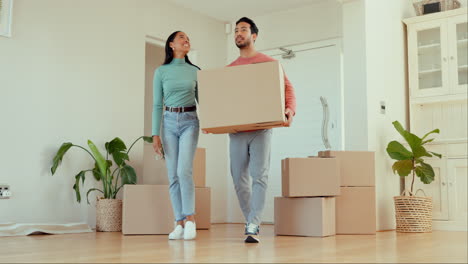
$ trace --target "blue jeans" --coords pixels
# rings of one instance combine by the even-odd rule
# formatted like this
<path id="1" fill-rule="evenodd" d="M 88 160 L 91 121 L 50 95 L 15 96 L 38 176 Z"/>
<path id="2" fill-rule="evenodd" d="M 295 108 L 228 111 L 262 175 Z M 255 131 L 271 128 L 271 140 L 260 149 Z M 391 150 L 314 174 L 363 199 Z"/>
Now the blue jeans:
<path id="1" fill-rule="evenodd" d="M 193 161 L 198 142 L 199 132 L 199 121 L 196 112 L 181 112 L 181 113 L 165 111 L 164 116 L 162 134 L 162 139 L 169 181 L 169 191 L 175 218 L 176 221 L 182 221 L 188 216 L 195 214 L 195 190 L 192 173 Z"/>
<path id="2" fill-rule="evenodd" d="M 270 128 L 265 130 L 259 130 L 251 132 L 242 132 L 230 134 L 230 165 L 233 181 L 241 209 L 247 223 L 252 223 L 258 225 L 261 223 L 261 215 L 264 208 L 270 163 L 270 158 L 272 131 Z M 249 171 L 252 178 L 252 186 L 249 185 Z"/>

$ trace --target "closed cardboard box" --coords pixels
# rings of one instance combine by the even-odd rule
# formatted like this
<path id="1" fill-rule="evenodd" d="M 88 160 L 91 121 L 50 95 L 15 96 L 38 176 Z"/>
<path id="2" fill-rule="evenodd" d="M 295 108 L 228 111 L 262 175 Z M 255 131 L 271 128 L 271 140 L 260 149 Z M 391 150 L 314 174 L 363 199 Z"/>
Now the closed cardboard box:
<path id="1" fill-rule="evenodd" d="M 174 217 L 169 195 L 169 185 L 124 185 L 123 202 L 123 212 L 122 233 L 126 235 L 131 234 L 169 234 L 174 229 Z"/>
<path id="2" fill-rule="evenodd" d="M 314 236 L 321 237 L 335 235 L 335 197 L 292 198 L 280 197 L 275 197 L 274 202 L 274 229 L 276 235 L 307 236 Z"/>
<path id="3" fill-rule="evenodd" d="M 122 233 L 126 235 L 129 234 L 169 234 L 173 230 L 175 220 L 169 194 L 169 185 L 125 185 L 123 197 L 123 214 Z M 196 221 L 197 229 L 209 229 L 211 225 L 211 189 L 208 187 L 195 187 L 195 201 Z"/>
<path id="4" fill-rule="evenodd" d="M 376 234 L 376 210 L 375 187 L 341 187 L 341 195 L 336 198 L 336 234 Z"/>
<path id="5" fill-rule="evenodd" d="M 334 196 L 340 194 L 340 174 L 339 160 L 332 158 L 289 158 L 282 160 L 282 197 L 303 197 L 326 196 Z"/>
<path id="6" fill-rule="evenodd" d="M 350 186 L 375 186 L 375 167 L 374 152 L 368 151 L 323 151 L 319 152 L 319 157 L 334 157 L 340 160 L 341 174 L 341 187 Z"/>
<path id="7" fill-rule="evenodd" d="M 196 150 L 194 159 L 193 164 L 193 175 L 194 183 L 196 187 L 205 187 L 206 181 L 206 149 L 204 148 L 197 148 Z"/>
<path id="8" fill-rule="evenodd" d="M 283 69 L 277 60 L 272 62 L 268 62 L 215 69 L 198 71 L 198 84 L 200 103 L 199 109 L 200 123 L 201 128 L 210 133 L 233 133 L 241 131 L 260 129 L 264 129 L 284 126 L 285 120 L 285 100 L 284 93 L 285 89 Z"/>
<path id="9" fill-rule="evenodd" d="M 210 229 L 211 223 L 211 188 L 207 187 L 195 187 L 195 208 L 196 214 L 195 216 L 197 229 Z"/>

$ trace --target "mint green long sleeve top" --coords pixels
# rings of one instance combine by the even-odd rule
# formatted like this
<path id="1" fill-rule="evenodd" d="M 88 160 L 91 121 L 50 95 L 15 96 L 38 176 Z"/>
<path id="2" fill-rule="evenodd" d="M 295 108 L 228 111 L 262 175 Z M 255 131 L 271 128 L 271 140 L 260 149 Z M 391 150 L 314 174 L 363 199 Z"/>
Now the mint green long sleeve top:
<path id="1" fill-rule="evenodd" d="M 153 82 L 153 101 L 152 124 L 152 135 L 160 135 L 161 120 L 163 109 L 163 105 L 170 107 L 180 107 L 195 106 L 198 99 L 197 76 L 198 68 L 189 64 L 183 59 L 174 58 L 171 63 L 160 66 L 155 70 Z"/>

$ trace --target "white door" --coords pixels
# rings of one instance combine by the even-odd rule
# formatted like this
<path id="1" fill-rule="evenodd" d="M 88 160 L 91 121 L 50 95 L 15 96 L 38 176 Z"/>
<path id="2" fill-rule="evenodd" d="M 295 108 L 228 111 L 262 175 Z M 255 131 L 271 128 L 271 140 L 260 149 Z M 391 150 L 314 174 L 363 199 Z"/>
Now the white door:
<path id="1" fill-rule="evenodd" d="M 274 205 L 274 196 L 281 196 L 281 160 L 288 157 L 305 157 L 315 155 L 320 151 L 325 149 L 322 139 L 323 108 L 320 97 L 326 98 L 328 102 L 329 113 L 328 134 L 330 145 L 333 150 L 343 150 L 342 122 L 341 59 L 341 50 L 337 42 L 333 42 L 294 46 L 285 48 L 294 51 L 295 57 L 288 59 L 283 59 L 280 55 L 285 53 L 279 49 L 263 52 L 280 61 L 295 90 L 297 106 L 296 113 L 292 126 L 287 128 L 277 128 L 273 129 L 271 160 L 269 184 L 263 220 L 267 222 L 273 221 Z"/>
<path id="2" fill-rule="evenodd" d="M 449 55 L 450 77 L 450 93 L 455 94 L 466 94 L 468 87 L 468 32 L 467 19 L 466 15 L 454 17 L 449 19 L 447 24 L 448 28 Z"/>
<path id="3" fill-rule="evenodd" d="M 426 159 L 425 161 L 430 164 L 433 168 L 435 174 L 434 181 L 429 184 L 422 183 L 420 179 L 415 175 L 414 186 L 413 192 L 417 192 L 418 189 L 422 189 L 425 193 L 418 192 L 417 196 L 425 196 L 432 197 L 433 203 L 433 220 L 448 220 L 449 216 L 448 188 L 448 178 L 446 164 L 446 159 L 445 158 L 441 159 Z M 412 181 L 412 176 L 411 174 L 405 177 L 405 185 L 409 191 Z"/>
<path id="4" fill-rule="evenodd" d="M 442 20 L 437 20 L 410 26 L 408 29 L 408 43 L 409 69 L 411 97 L 419 97 L 441 95 L 445 95 L 449 93 L 448 76 L 447 41 L 447 29 L 446 22 Z"/>
<path id="5" fill-rule="evenodd" d="M 467 223 L 468 217 L 467 188 L 468 162 L 466 158 L 462 159 L 448 159 L 447 165 L 449 180 L 448 182 L 449 186 L 450 219 L 454 221 L 454 225 L 459 229 L 456 230 L 462 230 L 467 231 L 468 228 Z"/>

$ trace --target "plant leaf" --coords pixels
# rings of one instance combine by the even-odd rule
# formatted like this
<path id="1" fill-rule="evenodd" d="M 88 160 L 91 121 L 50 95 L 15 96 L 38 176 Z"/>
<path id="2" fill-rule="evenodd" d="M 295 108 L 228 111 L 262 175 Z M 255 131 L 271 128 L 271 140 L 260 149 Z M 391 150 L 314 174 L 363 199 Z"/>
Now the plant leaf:
<path id="1" fill-rule="evenodd" d="M 91 188 L 93 189 L 89 189 L 86 196 L 87 200 L 87 203 L 90 204 L 89 201 L 89 196 L 90 192 L 94 191 L 98 191 L 102 193 L 105 193 L 101 190 L 96 188 Z"/>
<path id="2" fill-rule="evenodd" d="M 153 137 L 145 136 L 143 136 L 143 140 L 148 143 L 153 143 Z"/>
<path id="3" fill-rule="evenodd" d="M 107 162 L 102 155 L 95 145 L 91 140 L 88 140 L 88 145 L 95 158 L 103 183 L 105 192 L 104 193 L 105 198 L 109 198 L 109 194 L 105 191 L 109 188 L 106 188 L 108 179 L 107 168 L 108 163 Z"/>
<path id="4" fill-rule="evenodd" d="M 433 181 L 435 176 L 432 166 L 426 163 L 422 162 L 421 161 L 421 165 L 416 167 L 415 170 L 416 174 L 424 184 L 428 184 L 432 182 Z"/>
<path id="5" fill-rule="evenodd" d="M 414 158 L 427 157 L 431 157 L 433 156 L 429 153 L 427 151 L 422 145 L 415 147 L 415 149 L 413 149 Z"/>
<path id="6" fill-rule="evenodd" d="M 436 156 L 440 158 L 442 158 L 442 155 L 438 153 L 433 152 L 429 152 Z"/>
<path id="7" fill-rule="evenodd" d="M 51 168 L 51 172 L 53 176 L 56 171 L 57 167 L 60 165 L 63 158 L 63 157 L 66 153 L 73 145 L 72 143 L 68 142 L 64 143 L 63 143 L 57 152 L 54 158 L 53 159 L 53 164 Z"/>
<path id="8" fill-rule="evenodd" d="M 415 135 L 405 130 L 402 126 L 398 121 L 395 121 L 391 124 L 393 124 L 395 128 L 403 137 L 407 142 L 412 150 L 413 153 L 416 158 L 416 152 L 420 151 L 419 148 L 420 148 L 422 143 L 422 139 Z"/>
<path id="9" fill-rule="evenodd" d="M 400 143 L 396 141 L 391 141 L 388 145 L 386 151 L 387 149 L 387 152 L 392 159 L 399 160 L 410 160 L 413 158 L 413 154 L 408 150 Z"/>
<path id="10" fill-rule="evenodd" d="M 127 148 L 124 143 L 120 138 L 116 137 L 110 143 L 109 141 L 108 150 L 109 154 L 111 154 L 115 162 L 118 166 L 122 166 L 125 162 L 125 160 L 129 160 L 129 156 L 126 152 Z"/>
<path id="11" fill-rule="evenodd" d="M 101 176 L 97 162 L 95 162 L 95 166 L 92 171 L 94 177 L 96 181 L 100 181 L 101 180 Z"/>
<path id="12" fill-rule="evenodd" d="M 435 139 L 434 138 L 432 139 L 426 140 L 421 143 L 423 145 L 430 142 L 434 141 Z"/>
<path id="13" fill-rule="evenodd" d="M 399 175 L 403 177 L 409 175 L 413 168 L 413 164 L 412 160 L 401 160 L 396 162 L 395 162 L 392 167 L 394 174 L 396 170 L 397 171 Z"/>
<path id="14" fill-rule="evenodd" d="M 422 138 L 423 141 L 428 135 L 429 135 L 433 133 L 440 133 L 440 130 L 439 129 L 435 129 L 425 134 Z"/>
<path id="15" fill-rule="evenodd" d="M 120 172 L 121 182 L 122 185 L 129 184 L 136 184 L 136 173 L 134 169 L 134 168 L 129 165 L 126 164 L 126 165 L 122 167 Z"/>
<path id="16" fill-rule="evenodd" d="M 85 175 L 86 171 L 80 171 L 75 177 L 75 184 L 73 186 L 74 191 L 75 189 L 76 198 L 79 204 L 81 201 L 81 197 L 79 184 L 80 182 L 80 177 L 82 180 L 83 185 L 84 183 Z"/>

